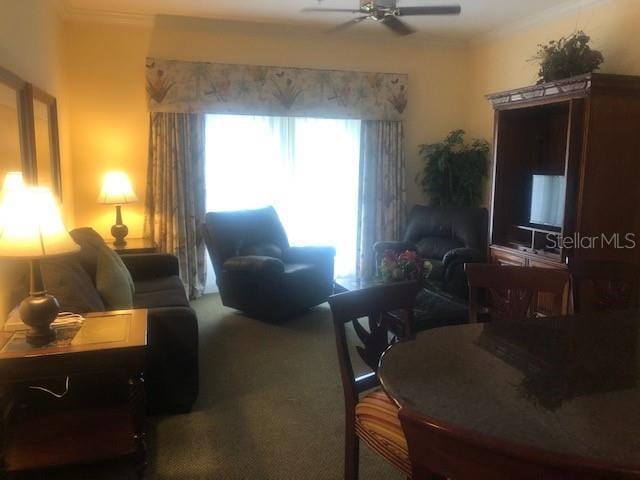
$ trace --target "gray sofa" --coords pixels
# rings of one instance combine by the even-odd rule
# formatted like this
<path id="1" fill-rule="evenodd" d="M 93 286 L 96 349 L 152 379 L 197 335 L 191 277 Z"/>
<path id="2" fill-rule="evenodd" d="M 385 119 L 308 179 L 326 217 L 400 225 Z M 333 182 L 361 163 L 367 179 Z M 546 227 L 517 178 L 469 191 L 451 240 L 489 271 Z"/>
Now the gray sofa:
<path id="1" fill-rule="evenodd" d="M 197 397 L 199 388 L 198 355 L 198 323 L 196 314 L 190 306 L 183 284 L 179 276 L 179 266 L 176 256 L 165 254 L 137 254 L 120 256 L 135 282 L 135 292 L 133 299 L 133 308 L 148 308 L 147 338 L 148 344 L 145 374 L 145 386 L 147 395 L 148 411 L 152 413 L 182 413 L 190 411 Z M 76 254 L 43 260 L 42 265 L 43 281 L 48 292 L 57 298 L 61 311 L 70 311 L 81 314 L 93 311 L 104 311 L 109 309 L 96 288 L 97 251 L 106 246 L 98 233 L 88 227 L 71 230 L 70 234 L 82 249 Z M 26 275 L 22 292 L 13 298 L 24 298 L 27 294 Z"/>

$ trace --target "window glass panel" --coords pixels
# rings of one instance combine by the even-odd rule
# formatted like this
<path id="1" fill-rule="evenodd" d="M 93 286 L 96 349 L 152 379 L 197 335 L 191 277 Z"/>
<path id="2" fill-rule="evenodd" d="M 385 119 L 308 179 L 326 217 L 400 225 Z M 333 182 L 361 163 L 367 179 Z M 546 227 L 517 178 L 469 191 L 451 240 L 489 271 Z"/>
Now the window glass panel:
<path id="1" fill-rule="evenodd" d="M 206 165 L 207 211 L 216 211 L 260 208 L 271 204 L 275 207 L 286 229 L 291 244 L 295 246 L 312 245 L 331 245 L 337 248 L 336 275 L 355 274 L 356 259 L 360 126 L 359 120 L 223 115 L 208 115 L 206 129 Z"/>

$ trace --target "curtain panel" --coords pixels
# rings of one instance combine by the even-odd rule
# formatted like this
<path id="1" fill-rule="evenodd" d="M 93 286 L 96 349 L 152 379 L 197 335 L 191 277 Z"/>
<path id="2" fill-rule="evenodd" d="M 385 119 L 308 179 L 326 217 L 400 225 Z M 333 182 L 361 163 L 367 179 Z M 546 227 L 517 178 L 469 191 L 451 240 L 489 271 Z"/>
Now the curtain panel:
<path id="1" fill-rule="evenodd" d="M 145 236 L 157 243 L 161 251 L 176 255 L 179 261 L 181 278 L 185 284 L 190 298 L 196 298 L 202 294 L 206 280 L 205 253 L 203 234 L 205 211 L 204 139 L 205 122 L 203 114 L 175 113 L 155 113 L 150 113 L 149 153 L 147 177 L 147 192 L 145 210 Z"/>
<path id="2" fill-rule="evenodd" d="M 399 239 L 405 222 L 406 210 L 406 176 L 403 123 L 399 121 L 364 121 L 361 128 L 360 167 L 360 183 L 359 188 L 360 202 L 358 216 L 358 275 L 362 278 L 371 278 L 375 273 L 375 256 L 372 248 L 376 241 L 393 240 Z"/>
<path id="3" fill-rule="evenodd" d="M 408 80 L 407 74 L 372 73 L 345 71 L 191 62 L 148 58 L 146 62 L 146 85 L 149 110 L 153 112 L 186 112 L 259 115 L 382 120 L 403 120 L 407 104 Z"/>

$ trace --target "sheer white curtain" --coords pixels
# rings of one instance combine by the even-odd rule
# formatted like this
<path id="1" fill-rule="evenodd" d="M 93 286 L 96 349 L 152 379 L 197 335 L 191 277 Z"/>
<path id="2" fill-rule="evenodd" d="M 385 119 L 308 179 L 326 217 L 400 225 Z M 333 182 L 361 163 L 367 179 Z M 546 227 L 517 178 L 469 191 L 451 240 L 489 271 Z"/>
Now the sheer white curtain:
<path id="1" fill-rule="evenodd" d="M 361 121 L 355 120 L 229 115 L 206 115 L 206 167 L 207 211 L 216 211 L 259 208 L 270 204 L 275 207 L 285 227 L 292 245 L 331 245 L 337 248 L 336 275 L 354 275 L 356 268 L 357 228 L 360 134 Z"/>

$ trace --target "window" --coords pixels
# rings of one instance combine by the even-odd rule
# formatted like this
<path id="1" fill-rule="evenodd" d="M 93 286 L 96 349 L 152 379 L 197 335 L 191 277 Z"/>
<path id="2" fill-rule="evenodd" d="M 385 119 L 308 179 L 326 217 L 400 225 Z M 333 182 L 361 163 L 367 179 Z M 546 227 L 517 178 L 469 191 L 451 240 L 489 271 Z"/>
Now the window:
<path id="1" fill-rule="evenodd" d="M 208 115 L 206 122 L 206 165 L 207 211 L 218 211 L 256 208 L 271 205 L 275 207 L 284 225 L 292 245 L 333 245 L 336 249 L 336 276 L 355 274 L 356 258 L 360 133 L 360 120 L 353 120 L 231 115 Z"/>

